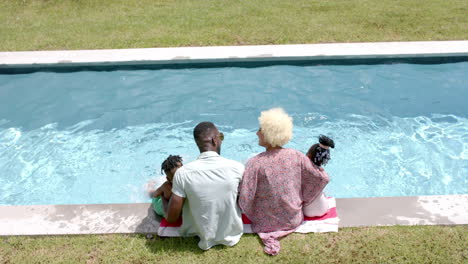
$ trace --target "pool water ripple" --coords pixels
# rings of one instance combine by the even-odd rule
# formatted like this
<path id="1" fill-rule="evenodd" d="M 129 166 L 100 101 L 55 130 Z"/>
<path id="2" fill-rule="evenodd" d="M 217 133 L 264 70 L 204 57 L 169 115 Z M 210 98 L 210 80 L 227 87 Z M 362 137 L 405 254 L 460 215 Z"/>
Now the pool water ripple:
<path id="1" fill-rule="evenodd" d="M 160 164 L 170 154 L 180 154 L 186 163 L 198 157 L 191 130 L 199 121 L 212 120 L 227 135 L 222 148 L 222 155 L 243 162 L 262 150 L 257 144 L 258 114 L 263 110 L 278 106 L 285 108 L 294 118 L 294 138 L 287 146 L 304 152 L 316 141 L 319 134 L 325 134 L 334 138 L 337 147 L 332 151 L 332 159 L 326 168 L 332 178 L 325 193 L 338 197 L 394 196 L 468 193 L 468 106 L 465 102 L 468 95 L 468 62 L 434 65 L 401 64 L 330 66 L 274 66 L 254 68 L 236 68 L 153 70 L 60 73 L 46 72 L 0 76 L 0 205 L 115 203 L 145 202 L 144 185 L 149 179 L 161 179 Z"/>

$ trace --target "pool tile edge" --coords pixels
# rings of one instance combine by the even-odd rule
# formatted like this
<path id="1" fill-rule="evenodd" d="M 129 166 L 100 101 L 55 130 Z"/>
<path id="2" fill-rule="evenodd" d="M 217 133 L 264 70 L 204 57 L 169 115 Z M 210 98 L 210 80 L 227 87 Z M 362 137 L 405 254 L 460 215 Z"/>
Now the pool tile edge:
<path id="1" fill-rule="evenodd" d="M 138 203 L 136 204 L 100 204 L 78 205 L 48 205 L 26 206 L 0 206 L 0 236 L 29 235 L 60 235 L 130 233 L 156 233 L 159 222 L 148 203 Z M 337 199 L 337 209 L 340 220 L 340 227 L 404 225 L 468 225 L 468 195 L 436 195 L 429 196 L 388 197 L 370 198 L 353 198 Z"/>
<path id="2" fill-rule="evenodd" d="M 17 67 L 29 67 L 50 66 L 59 67 L 64 66 L 97 65 L 130 64 L 136 65 L 149 64 L 174 64 L 216 62 L 237 62 L 283 60 L 313 60 L 357 58 L 380 58 L 391 57 L 396 58 L 438 56 L 468 56 L 468 40 L 459 41 L 429 41 L 395 42 L 349 43 L 309 44 L 275 45 L 240 46 L 185 47 L 167 48 L 121 49 L 86 50 L 56 51 L 34 51 L 0 52 L 0 68 Z"/>

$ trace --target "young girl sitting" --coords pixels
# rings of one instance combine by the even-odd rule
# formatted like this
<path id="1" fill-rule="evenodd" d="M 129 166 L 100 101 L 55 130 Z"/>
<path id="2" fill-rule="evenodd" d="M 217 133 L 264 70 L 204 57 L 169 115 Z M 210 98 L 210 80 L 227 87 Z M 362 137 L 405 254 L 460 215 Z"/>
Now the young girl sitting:
<path id="1" fill-rule="evenodd" d="M 166 181 L 160 187 L 155 190 L 150 190 L 149 194 L 152 199 L 152 206 L 155 212 L 159 215 L 165 217 L 163 207 L 163 203 L 162 199 L 169 201 L 172 194 L 172 181 L 177 169 L 183 166 L 181 157 L 177 155 L 170 155 L 161 165 L 161 169 L 166 175 Z"/>
<path id="2" fill-rule="evenodd" d="M 323 135 L 319 136 L 319 143 L 315 144 L 311 146 L 306 154 L 309 158 L 315 165 L 320 167 L 326 165 L 331 158 L 329 147 L 334 148 L 334 141 L 331 139 Z M 324 194 L 325 193 L 321 193 L 313 202 L 303 207 L 303 211 L 304 215 L 308 217 L 321 216 L 328 212 L 328 203 Z"/>

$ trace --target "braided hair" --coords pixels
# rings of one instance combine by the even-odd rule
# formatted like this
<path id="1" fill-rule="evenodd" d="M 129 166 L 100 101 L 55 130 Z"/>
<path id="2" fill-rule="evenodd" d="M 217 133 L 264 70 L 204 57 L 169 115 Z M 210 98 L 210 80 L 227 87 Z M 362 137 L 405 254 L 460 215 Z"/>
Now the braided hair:
<path id="1" fill-rule="evenodd" d="M 182 157 L 181 157 L 177 155 L 169 155 L 167 159 L 163 161 L 163 162 L 161 165 L 161 173 L 166 172 L 164 171 L 169 171 L 174 168 L 178 167 L 178 163 L 182 164 Z"/>

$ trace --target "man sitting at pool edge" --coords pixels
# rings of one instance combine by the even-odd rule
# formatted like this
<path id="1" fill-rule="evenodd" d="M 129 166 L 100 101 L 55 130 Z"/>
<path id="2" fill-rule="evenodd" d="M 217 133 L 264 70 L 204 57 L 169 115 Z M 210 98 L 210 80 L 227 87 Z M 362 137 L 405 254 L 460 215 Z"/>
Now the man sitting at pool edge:
<path id="1" fill-rule="evenodd" d="M 163 203 L 168 223 L 177 221 L 181 213 L 183 221 L 180 231 L 181 236 L 198 236 L 200 240 L 198 246 L 205 251 L 215 245 L 222 244 L 228 246 L 234 246 L 240 239 L 243 232 L 243 226 L 240 209 L 237 205 L 237 195 L 238 187 L 244 171 L 244 165 L 238 162 L 224 158 L 220 156 L 221 145 L 225 135 L 221 134 L 212 122 L 201 122 L 194 129 L 193 133 L 195 141 L 201 153 L 197 159 L 178 169 L 173 178 L 172 195 L 168 203 Z"/>

